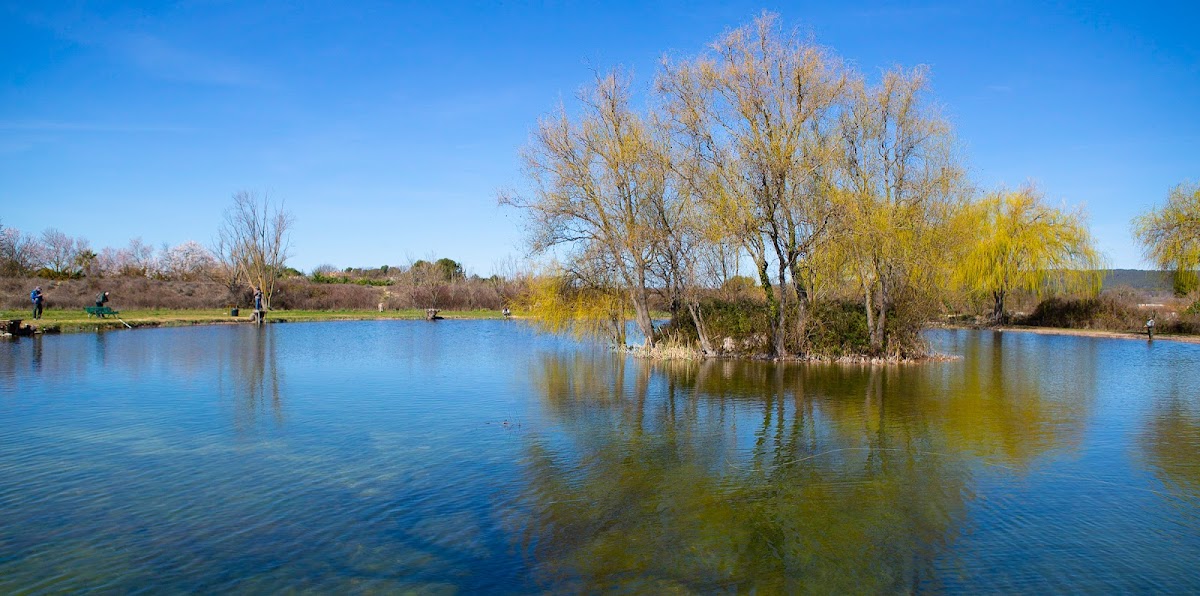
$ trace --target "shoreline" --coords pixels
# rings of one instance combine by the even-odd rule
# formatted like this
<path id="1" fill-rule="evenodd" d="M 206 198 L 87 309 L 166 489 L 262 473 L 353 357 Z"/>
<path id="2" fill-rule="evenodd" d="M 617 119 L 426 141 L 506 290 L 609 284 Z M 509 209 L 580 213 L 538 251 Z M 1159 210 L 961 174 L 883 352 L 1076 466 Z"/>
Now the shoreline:
<path id="1" fill-rule="evenodd" d="M 962 356 L 938 353 L 931 353 L 918 357 L 884 357 L 852 354 L 839 356 L 813 355 L 791 355 L 783 357 L 775 357 L 765 354 L 722 353 L 712 354 L 704 354 L 698 349 L 675 346 L 658 346 L 650 348 L 633 345 L 611 346 L 612 350 L 625 353 L 634 357 L 650 361 L 680 361 L 695 362 L 728 361 L 819 364 L 836 365 L 883 366 L 898 365 L 918 365 L 962 360 Z"/>
<path id="2" fill-rule="evenodd" d="M 86 333 L 122 329 L 132 329 L 218 325 L 253 324 L 250 315 L 231 317 L 227 309 L 181 310 L 157 309 L 127 310 L 120 318 L 89 319 L 83 311 L 50 311 L 40 320 L 30 320 L 26 311 L 0 311 L 0 320 L 20 319 L 23 326 L 29 326 L 34 334 Z M 303 322 L 387 320 L 425 320 L 425 311 L 420 308 L 379 312 L 375 310 L 315 310 L 269 311 L 267 324 Z M 967 329 L 971 330 L 1134 340 L 1147 340 L 1146 334 L 1124 331 L 1007 325 L 997 327 L 936 323 L 929 328 Z M 945 360 L 944 354 L 912 359 L 895 359 L 859 356 L 798 358 L 786 358 L 785 361 L 856 363 L 865 364 L 915 363 Z M 438 318 L 448 320 L 478 320 L 503 319 L 502 311 L 474 310 L 470 311 L 441 311 Z M 1200 345 L 1200 335 L 1156 334 L 1153 339 Z M 664 357 L 656 355 L 636 355 L 657 359 L 722 359 L 722 356 L 684 356 L 682 348 L 671 348 L 678 353 Z M 627 351 L 636 352 L 641 347 L 632 347 Z"/>
<path id="3" fill-rule="evenodd" d="M 100 319 L 87 317 L 83 311 L 49 311 L 39 320 L 28 319 L 30 313 L 19 311 L 0 311 L 0 319 L 9 320 L 20 319 L 22 327 L 29 326 L 33 335 L 46 335 L 76 333 L 91 333 L 114 330 L 129 330 L 151 328 L 220 325 L 254 324 L 249 315 L 231 317 L 227 309 L 181 310 L 149 309 L 126 311 L 117 316 Z M 307 322 L 377 320 L 426 320 L 425 309 L 407 309 L 381 312 L 372 310 L 288 311 L 269 311 L 266 320 L 267 324 Z M 441 311 L 438 317 L 447 320 L 475 320 L 504 319 L 500 311 L 477 310 L 473 311 Z"/>
<path id="4" fill-rule="evenodd" d="M 1008 325 L 996 327 L 989 327 L 965 325 L 939 324 L 935 327 L 954 329 L 963 329 L 984 331 L 1030 333 L 1044 335 L 1054 335 L 1149 341 L 1145 333 L 1091 329 L 1083 329 Z M 1156 333 L 1153 340 L 1171 341 L 1181 343 L 1200 344 L 1200 335 L 1160 334 Z"/>

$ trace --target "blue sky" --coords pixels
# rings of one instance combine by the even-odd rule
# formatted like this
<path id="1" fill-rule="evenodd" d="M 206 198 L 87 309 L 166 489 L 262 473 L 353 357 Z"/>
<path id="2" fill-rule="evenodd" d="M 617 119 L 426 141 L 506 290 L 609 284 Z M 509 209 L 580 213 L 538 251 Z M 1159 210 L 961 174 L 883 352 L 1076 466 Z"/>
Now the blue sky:
<path id="1" fill-rule="evenodd" d="M 519 213 L 495 205 L 497 189 L 522 186 L 518 155 L 537 119 L 590 80 L 592 71 L 624 66 L 648 89 L 662 55 L 693 56 L 723 31 L 747 22 L 764 9 L 778 12 L 786 24 L 803 28 L 872 77 L 891 65 L 930 65 L 936 97 L 955 126 L 974 179 L 984 188 L 1035 182 L 1055 204 L 1085 207 L 1101 247 L 1114 267 L 1145 267 L 1128 231 L 1131 217 L 1164 200 L 1171 186 L 1200 177 L 1200 3 L 1097 3 L 1090 5 L 983 1 L 907 3 L 574 2 L 260 2 L 194 0 L 154 3 L 16 1 L 0 7 L 0 224 L 35 233 L 49 227 L 90 239 L 94 248 L 125 245 L 134 236 L 151 243 L 210 242 L 234 191 L 269 192 L 296 215 L 293 265 L 306 271 L 323 262 L 343 266 L 399 265 L 430 256 L 454 258 L 484 276 L 507 258 L 524 256 Z"/>

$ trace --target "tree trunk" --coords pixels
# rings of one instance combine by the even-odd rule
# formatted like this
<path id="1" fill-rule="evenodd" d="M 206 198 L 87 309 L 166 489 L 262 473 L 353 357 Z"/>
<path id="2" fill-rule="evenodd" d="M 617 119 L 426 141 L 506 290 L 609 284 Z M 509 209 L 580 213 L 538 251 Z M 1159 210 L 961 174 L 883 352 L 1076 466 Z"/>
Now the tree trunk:
<path id="1" fill-rule="evenodd" d="M 1006 319 L 1005 312 L 1005 293 L 1002 289 L 997 291 L 993 292 L 994 304 L 991 318 L 994 325 L 1003 325 Z"/>
<path id="2" fill-rule="evenodd" d="M 873 288 L 870 282 L 864 281 L 863 286 L 865 306 L 867 321 L 867 327 L 869 334 L 870 347 L 874 350 L 876 342 L 874 321 L 875 319 L 875 314 L 873 296 Z"/>
<path id="3" fill-rule="evenodd" d="M 875 321 L 876 329 L 873 341 L 873 347 L 878 353 L 882 353 L 885 346 L 886 332 L 887 299 L 886 288 L 884 283 L 881 279 L 878 286 L 879 291 L 877 307 L 878 309 L 878 315 Z"/>
<path id="4" fill-rule="evenodd" d="M 644 335 L 644 347 L 649 348 L 654 345 L 654 336 L 653 323 L 648 309 L 647 300 L 644 291 L 639 291 L 635 293 L 635 299 L 633 303 L 635 314 L 635 320 L 639 329 Z"/>
<path id="5" fill-rule="evenodd" d="M 758 271 L 760 283 L 763 288 L 768 308 L 768 314 L 772 324 L 771 334 L 772 334 L 770 346 L 773 351 L 772 355 L 779 355 L 778 352 L 774 352 L 781 341 L 781 337 L 782 330 L 776 321 L 781 320 L 782 310 L 776 297 L 769 275 L 767 262 L 764 259 L 756 263 Z"/>
<path id="6" fill-rule="evenodd" d="M 787 264 L 781 260 L 778 267 L 779 306 L 777 316 L 775 323 L 775 341 L 774 352 L 775 356 L 779 358 L 788 356 L 788 352 L 786 343 L 787 335 L 786 331 L 787 303 L 786 276 Z"/>
<path id="7" fill-rule="evenodd" d="M 704 323 L 700 306 L 696 301 L 688 301 L 687 306 L 690 313 L 697 332 L 701 350 L 706 355 L 711 355 L 713 352 Z"/>
<path id="8" fill-rule="evenodd" d="M 810 295 L 802 280 L 798 266 L 792 266 L 792 282 L 795 290 L 797 302 L 797 319 L 795 328 L 797 340 L 800 342 L 800 349 L 804 351 L 808 350 L 807 341 L 807 336 L 808 308 Z"/>

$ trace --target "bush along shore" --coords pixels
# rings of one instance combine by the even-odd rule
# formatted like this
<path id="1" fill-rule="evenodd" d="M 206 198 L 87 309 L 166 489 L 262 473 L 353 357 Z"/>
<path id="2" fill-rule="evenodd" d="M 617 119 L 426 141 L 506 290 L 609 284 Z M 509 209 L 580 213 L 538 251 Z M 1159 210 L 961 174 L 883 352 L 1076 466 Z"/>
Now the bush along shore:
<path id="1" fill-rule="evenodd" d="M 1153 338 L 1200 344 L 1200 303 L 1191 295 L 1175 296 L 1168 292 L 1135 291 L 1129 288 L 1120 288 L 1092 297 L 1051 297 L 1038 302 L 1029 312 L 1016 315 L 1006 325 L 995 325 L 985 318 L 971 315 L 952 315 L 933 325 L 941 326 L 1008 331 L 1021 331 L 1095 337 L 1149 339 L 1147 321 L 1154 320 Z"/>
<path id="2" fill-rule="evenodd" d="M 771 311 L 765 301 L 745 297 L 734 300 L 712 299 L 701 301 L 694 315 L 677 315 L 657 330 L 655 342 L 631 349 L 632 353 L 643 357 L 669 359 L 686 358 L 723 358 L 858 364 L 907 363 L 942 361 L 953 358 L 931 352 L 927 343 L 920 338 L 917 326 L 908 321 L 896 321 L 907 326 L 911 333 L 901 349 L 881 352 L 872 348 L 870 325 L 865 306 L 852 300 L 812 301 L 803 325 L 794 325 L 785 331 L 782 356 L 769 334 Z M 702 341 L 696 325 L 697 320 L 702 323 L 707 337 Z"/>

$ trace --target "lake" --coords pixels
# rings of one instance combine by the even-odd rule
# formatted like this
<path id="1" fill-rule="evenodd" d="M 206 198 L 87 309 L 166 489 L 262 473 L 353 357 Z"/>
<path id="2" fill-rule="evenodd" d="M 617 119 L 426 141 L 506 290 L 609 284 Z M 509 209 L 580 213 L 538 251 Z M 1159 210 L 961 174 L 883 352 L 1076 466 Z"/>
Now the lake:
<path id="1" fill-rule="evenodd" d="M 811 591 L 822 592 L 1200 592 L 1200 345 L 951 329 L 927 332 L 934 349 L 961 359 L 931 364 L 876 367 L 749 362 L 646 362 L 568 338 L 540 334 L 520 322 L 444 320 L 216 326 L 53 336 L 0 343 L 0 593 L 101 592 L 400 592 L 442 593 Z"/>

